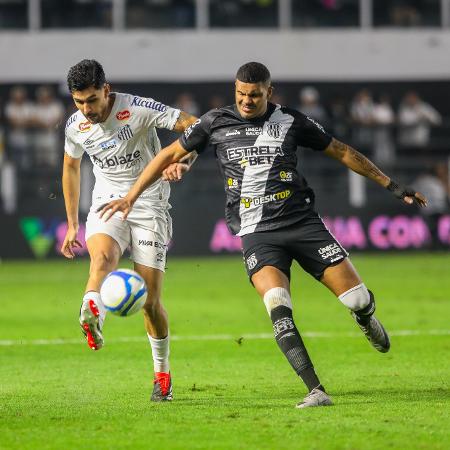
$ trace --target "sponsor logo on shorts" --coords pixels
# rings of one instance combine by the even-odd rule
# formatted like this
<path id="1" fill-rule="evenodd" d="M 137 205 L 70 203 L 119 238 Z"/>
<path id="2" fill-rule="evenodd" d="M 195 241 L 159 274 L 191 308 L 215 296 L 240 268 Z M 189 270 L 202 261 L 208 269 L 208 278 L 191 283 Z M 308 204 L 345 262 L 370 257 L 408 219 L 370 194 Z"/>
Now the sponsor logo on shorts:
<path id="1" fill-rule="evenodd" d="M 225 136 L 227 137 L 229 136 L 233 136 L 240 135 L 240 131 L 235 129 L 236 130 L 231 130 L 227 132 Z"/>
<path id="2" fill-rule="evenodd" d="M 248 258 L 247 256 L 246 262 L 248 269 L 251 270 L 255 268 L 258 262 L 257 258 L 255 253 L 252 253 Z"/>
<path id="3" fill-rule="evenodd" d="M 116 114 L 116 118 L 121 121 L 130 118 L 131 114 L 129 110 L 122 110 L 124 111 L 120 111 Z"/>
<path id="4" fill-rule="evenodd" d="M 124 126 L 119 128 L 117 131 L 118 135 L 118 138 L 123 141 L 125 141 L 130 139 L 133 137 L 133 133 L 130 124 L 129 126 L 128 124 Z"/>
<path id="5" fill-rule="evenodd" d="M 86 132 L 90 130 L 92 125 L 89 121 L 85 121 L 87 122 L 82 122 L 79 124 L 79 128 L 80 132 Z"/>
<path id="6" fill-rule="evenodd" d="M 140 239 L 139 241 L 138 239 L 138 245 L 144 246 L 155 247 L 153 248 L 165 249 L 167 246 L 165 244 L 155 241 L 148 240 L 144 240 Z"/>
<path id="7" fill-rule="evenodd" d="M 334 262 L 339 260 L 343 258 L 344 257 L 343 252 L 341 248 L 338 244 L 334 243 L 325 247 L 319 248 L 318 252 L 322 259 L 326 260 L 330 258 L 330 262 Z"/>
<path id="8" fill-rule="evenodd" d="M 267 134 L 272 137 L 276 139 L 277 139 L 282 135 L 283 129 L 283 125 L 279 123 L 269 122 L 267 125 Z"/>
<path id="9" fill-rule="evenodd" d="M 257 206 L 275 201 L 285 200 L 290 197 L 292 191 L 288 189 L 276 193 L 254 198 L 249 198 L 245 197 L 241 198 L 241 204 L 243 204 L 245 208 L 250 208 L 252 205 Z"/>
<path id="10" fill-rule="evenodd" d="M 293 178 L 293 176 L 292 172 L 284 171 L 280 171 L 279 176 L 280 174 L 280 180 L 284 182 L 292 182 Z"/>

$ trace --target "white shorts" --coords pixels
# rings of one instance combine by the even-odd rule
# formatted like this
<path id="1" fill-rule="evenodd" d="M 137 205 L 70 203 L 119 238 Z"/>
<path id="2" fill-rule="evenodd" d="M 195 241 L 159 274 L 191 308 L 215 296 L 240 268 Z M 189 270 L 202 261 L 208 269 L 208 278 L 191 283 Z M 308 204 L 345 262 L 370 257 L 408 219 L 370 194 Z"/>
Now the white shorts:
<path id="1" fill-rule="evenodd" d="M 105 203 L 96 203 L 91 206 L 87 219 L 85 236 L 86 242 L 93 234 L 107 234 L 117 241 L 123 254 L 127 247 L 130 247 L 131 258 L 135 263 L 165 271 L 166 257 L 168 245 L 172 235 L 172 221 L 168 209 L 156 207 L 143 199 L 139 199 L 134 205 L 132 210 L 125 221 L 123 221 L 121 212 L 115 214 L 106 222 L 100 218 L 97 209 Z"/>

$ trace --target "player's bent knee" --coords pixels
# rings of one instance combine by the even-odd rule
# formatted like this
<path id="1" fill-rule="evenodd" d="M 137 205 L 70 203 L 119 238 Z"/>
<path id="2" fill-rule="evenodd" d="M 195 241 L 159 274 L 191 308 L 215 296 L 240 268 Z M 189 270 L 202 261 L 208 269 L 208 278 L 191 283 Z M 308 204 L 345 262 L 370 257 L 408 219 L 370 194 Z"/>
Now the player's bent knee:
<path id="1" fill-rule="evenodd" d="M 286 306 L 292 310 L 292 304 L 290 295 L 287 289 L 279 287 L 274 288 L 270 289 L 264 294 L 263 300 L 269 315 L 270 316 L 273 309 L 279 306 Z"/>
<path id="2" fill-rule="evenodd" d="M 91 256 L 91 271 L 102 271 L 109 272 L 115 268 L 116 263 L 115 258 L 103 252 L 99 252 L 98 254 Z"/>
<path id="3" fill-rule="evenodd" d="M 363 309 L 369 305 L 370 301 L 370 296 L 369 292 L 364 283 L 361 283 L 345 292 L 338 297 L 341 302 L 346 306 L 353 311 L 358 311 Z"/>

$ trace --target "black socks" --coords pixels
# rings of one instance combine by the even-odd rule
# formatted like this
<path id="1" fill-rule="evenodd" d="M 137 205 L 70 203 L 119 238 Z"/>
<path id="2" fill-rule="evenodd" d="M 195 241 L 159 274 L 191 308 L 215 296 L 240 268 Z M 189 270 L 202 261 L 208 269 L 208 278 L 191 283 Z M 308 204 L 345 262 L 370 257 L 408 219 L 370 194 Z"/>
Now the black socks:
<path id="1" fill-rule="evenodd" d="M 302 379 L 310 391 L 315 388 L 325 391 L 321 385 L 300 335 L 293 321 L 292 314 L 292 310 L 286 306 L 281 305 L 276 307 L 271 311 L 270 316 L 273 324 L 274 334 L 278 345 L 295 371 Z"/>
<path id="2" fill-rule="evenodd" d="M 371 316 L 374 314 L 375 310 L 375 302 L 373 293 L 369 290 L 368 290 L 370 298 L 369 304 L 362 309 L 354 312 L 355 315 L 358 323 L 364 326 L 365 324 L 366 326 L 369 321 Z"/>

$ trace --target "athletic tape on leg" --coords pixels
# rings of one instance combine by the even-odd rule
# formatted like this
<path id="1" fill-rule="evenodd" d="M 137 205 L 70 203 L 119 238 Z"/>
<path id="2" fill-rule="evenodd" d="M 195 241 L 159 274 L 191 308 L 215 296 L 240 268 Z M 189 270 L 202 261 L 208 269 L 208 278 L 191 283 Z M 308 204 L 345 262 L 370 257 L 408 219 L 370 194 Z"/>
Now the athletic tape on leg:
<path id="1" fill-rule="evenodd" d="M 370 296 L 368 291 L 363 282 L 345 292 L 338 297 L 340 301 L 352 311 L 358 311 L 364 309 L 370 302 Z"/>
<path id="2" fill-rule="evenodd" d="M 272 310 L 279 306 L 286 306 L 292 310 L 292 304 L 289 292 L 285 288 L 277 287 L 269 290 L 264 294 L 263 300 L 269 315 L 270 316 Z"/>

